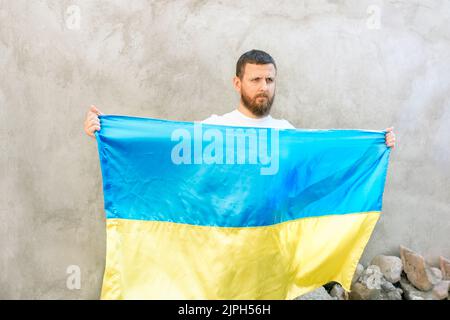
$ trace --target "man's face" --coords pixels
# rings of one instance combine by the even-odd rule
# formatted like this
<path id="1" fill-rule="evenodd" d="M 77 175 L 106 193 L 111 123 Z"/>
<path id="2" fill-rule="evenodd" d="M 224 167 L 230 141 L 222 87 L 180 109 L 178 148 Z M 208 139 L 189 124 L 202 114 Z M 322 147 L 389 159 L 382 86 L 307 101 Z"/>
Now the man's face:
<path id="1" fill-rule="evenodd" d="M 267 64 L 259 65 L 246 63 L 242 79 L 235 77 L 234 82 L 235 88 L 240 94 L 243 105 L 255 115 L 258 116 L 264 116 L 269 114 L 272 105 L 275 97 L 275 87 L 276 89 L 275 81 L 276 71 L 273 64 Z"/>

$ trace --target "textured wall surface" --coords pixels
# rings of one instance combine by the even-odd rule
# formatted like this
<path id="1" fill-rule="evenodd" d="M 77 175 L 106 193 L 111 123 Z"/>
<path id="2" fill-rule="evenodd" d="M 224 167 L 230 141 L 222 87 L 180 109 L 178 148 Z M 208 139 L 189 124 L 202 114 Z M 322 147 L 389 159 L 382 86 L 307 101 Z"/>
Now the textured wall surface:
<path id="1" fill-rule="evenodd" d="M 398 146 L 392 153 L 384 199 L 384 211 L 361 261 L 367 263 L 376 253 L 396 254 L 401 243 L 424 255 L 434 265 L 439 255 L 450 256 L 450 0 L 346 1 L 224 1 L 56 1 L 0 0 L 0 218 L 0 298 L 63 299 L 99 298 L 105 258 L 105 234 L 101 176 L 95 140 L 83 133 L 83 120 L 89 104 L 96 104 L 105 113 L 183 120 L 201 120 L 213 113 L 222 114 L 237 107 L 238 98 L 231 84 L 236 61 L 243 52 L 255 48 L 269 52 L 278 63 L 277 95 L 273 115 L 287 119 L 299 128 L 356 128 L 381 130 L 391 125 L 395 127 Z M 71 272 L 79 267 L 82 285 L 75 290 Z"/>

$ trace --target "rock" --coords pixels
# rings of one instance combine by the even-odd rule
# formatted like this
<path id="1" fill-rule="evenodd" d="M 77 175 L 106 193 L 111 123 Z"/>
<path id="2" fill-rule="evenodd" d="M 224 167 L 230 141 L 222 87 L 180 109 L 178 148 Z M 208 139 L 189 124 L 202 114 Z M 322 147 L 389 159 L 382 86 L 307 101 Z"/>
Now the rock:
<path id="1" fill-rule="evenodd" d="M 444 280 L 435 285 L 432 291 L 432 293 L 436 299 L 441 300 L 448 298 L 449 294 L 450 285 L 450 281 L 448 280 Z"/>
<path id="2" fill-rule="evenodd" d="M 399 288 L 395 288 L 395 290 L 387 292 L 382 292 L 381 299 L 382 300 L 402 300 L 402 298 L 403 290 Z"/>
<path id="3" fill-rule="evenodd" d="M 431 280 L 433 284 L 436 284 L 442 281 L 443 279 L 441 270 L 437 268 L 433 267 L 430 268 L 430 269 L 432 277 L 432 280 Z"/>
<path id="4" fill-rule="evenodd" d="M 380 269 L 383 275 L 388 281 L 392 283 L 396 283 L 400 280 L 402 271 L 403 271 L 403 267 L 402 260 L 396 256 L 392 256 L 378 255 L 371 261 L 371 265 L 377 265 Z"/>
<path id="5" fill-rule="evenodd" d="M 330 295 L 338 300 L 347 300 L 347 296 L 345 291 L 340 284 L 335 284 L 332 288 L 330 292 Z"/>
<path id="6" fill-rule="evenodd" d="M 337 299 L 331 296 L 330 296 L 324 287 L 319 287 L 319 288 L 315 290 L 300 296 L 297 297 L 293 300 L 335 300 Z"/>
<path id="7" fill-rule="evenodd" d="M 357 282 L 352 285 L 351 291 L 349 296 L 350 300 L 378 300 L 381 293 L 381 284 L 383 276 L 378 266 L 371 266 L 366 269 L 362 272 Z"/>
<path id="8" fill-rule="evenodd" d="M 359 281 L 369 289 L 381 289 L 381 285 L 383 277 L 383 275 L 379 267 L 375 265 L 371 265 L 365 270 L 364 270 L 359 279 Z"/>
<path id="9" fill-rule="evenodd" d="M 432 291 L 424 292 L 417 289 L 404 277 L 401 277 L 400 281 L 400 285 L 403 290 L 403 294 L 405 299 L 408 300 L 436 300 L 435 296 L 433 295 Z"/>
<path id="10" fill-rule="evenodd" d="M 441 256 L 440 257 L 440 269 L 442 274 L 442 278 L 445 280 L 450 280 L 450 260 L 447 259 Z"/>
<path id="11" fill-rule="evenodd" d="M 349 298 L 352 300 L 401 300 L 403 291 L 399 288 L 397 288 L 382 275 L 380 268 L 376 265 L 370 265 L 361 275 L 358 281 L 352 287 Z"/>
<path id="12" fill-rule="evenodd" d="M 329 282 L 323 285 L 323 286 L 326 290 L 329 294 L 330 293 L 333 287 L 337 284 L 338 284 L 338 282 L 332 281 L 330 282 Z"/>
<path id="13" fill-rule="evenodd" d="M 390 282 L 385 280 L 383 281 L 382 281 L 381 285 L 381 289 L 384 291 L 393 291 L 397 288 Z"/>
<path id="14" fill-rule="evenodd" d="M 403 266 L 405 272 L 409 281 L 417 288 L 423 291 L 428 291 L 438 282 L 435 276 L 425 263 L 425 259 L 421 256 L 409 249 L 402 246 L 400 246 L 400 253 Z"/>
<path id="15" fill-rule="evenodd" d="M 379 300 L 402 300 L 402 296 L 403 290 L 394 286 L 392 283 L 384 278 L 383 280 L 382 278 L 381 288 L 382 290 L 380 295 Z"/>
<path id="16" fill-rule="evenodd" d="M 376 300 L 380 297 L 381 289 L 371 289 L 367 288 L 363 283 L 357 282 L 352 286 L 351 292 L 349 294 L 349 299 L 352 300 Z"/>
<path id="17" fill-rule="evenodd" d="M 364 266 L 358 263 L 358 264 L 355 271 L 352 281 L 352 285 L 357 282 L 360 276 L 364 270 Z"/>

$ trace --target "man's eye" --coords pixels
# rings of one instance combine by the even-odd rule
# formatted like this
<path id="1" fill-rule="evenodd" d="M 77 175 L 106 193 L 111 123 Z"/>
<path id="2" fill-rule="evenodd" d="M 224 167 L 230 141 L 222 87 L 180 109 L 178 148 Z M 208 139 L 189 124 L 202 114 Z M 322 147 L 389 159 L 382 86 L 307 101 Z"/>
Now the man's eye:
<path id="1" fill-rule="evenodd" d="M 273 79 L 272 78 L 268 78 L 267 81 L 268 82 L 273 82 Z"/>

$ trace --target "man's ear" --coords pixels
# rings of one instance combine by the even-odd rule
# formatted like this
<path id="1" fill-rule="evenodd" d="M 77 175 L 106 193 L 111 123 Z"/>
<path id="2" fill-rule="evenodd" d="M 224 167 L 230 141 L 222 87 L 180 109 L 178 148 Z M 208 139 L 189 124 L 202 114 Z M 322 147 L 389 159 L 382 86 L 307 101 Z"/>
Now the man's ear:
<path id="1" fill-rule="evenodd" d="M 241 92 L 241 79 L 238 77 L 236 76 L 232 78 L 233 85 L 236 91 L 240 94 Z"/>

